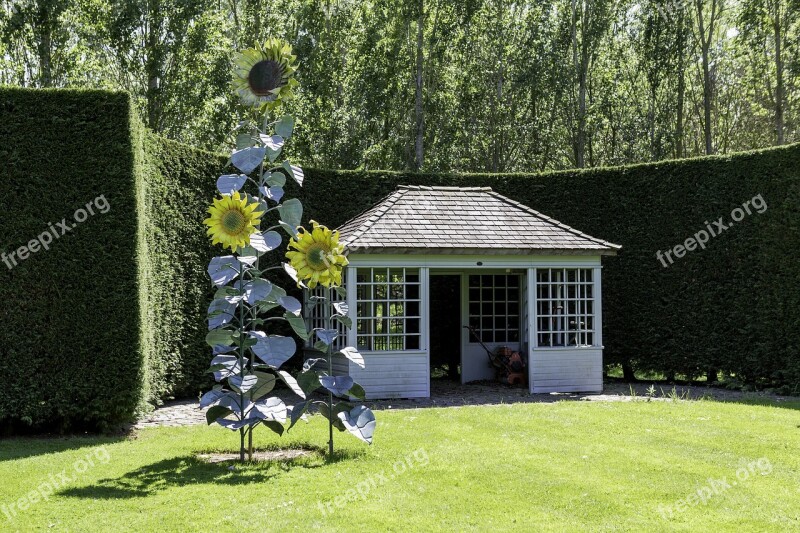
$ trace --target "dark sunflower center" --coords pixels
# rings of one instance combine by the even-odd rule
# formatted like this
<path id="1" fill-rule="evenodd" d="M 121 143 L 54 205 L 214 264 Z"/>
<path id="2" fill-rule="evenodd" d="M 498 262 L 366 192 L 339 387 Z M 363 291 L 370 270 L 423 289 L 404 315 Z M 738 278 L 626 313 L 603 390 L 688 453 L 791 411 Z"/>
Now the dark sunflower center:
<path id="1" fill-rule="evenodd" d="M 316 243 L 310 246 L 307 253 L 307 264 L 314 270 L 323 270 L 328 267 L 327 254 L 327 249 L 321 244 Z"/>
<path id="2" fill-rule="evenodd" d="M 270 96 L 270 91 L 280 86 L 283 73 L 281 65 L 277 61 L 271 60 L 261 60 L 250 69 L 248 76 L 248 83 L 251 90 L 255 95 L 263 97 Z"/>
<path id="3" fill-rule="evenodd" d="M 227 233 L 232 235 L 241 233 L 245 229 L 247 222 L 244 215 L 238 211 L 232 210 L 227 212 L 222 216 L 221 221 L 224 228 Z"/>

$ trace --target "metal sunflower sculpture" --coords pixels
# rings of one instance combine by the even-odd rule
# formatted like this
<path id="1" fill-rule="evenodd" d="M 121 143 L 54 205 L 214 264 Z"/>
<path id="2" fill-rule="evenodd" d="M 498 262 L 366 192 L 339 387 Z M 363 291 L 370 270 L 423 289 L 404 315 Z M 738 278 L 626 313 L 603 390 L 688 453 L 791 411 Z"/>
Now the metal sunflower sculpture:
<path id="1" fill-rule="evenodd" d="M 303 228 L 299 228 L 297 237 L 293 238 L 288 245 L 290 250 L 285 254 L 291 265 L 297 272 L 298 281 L 306 282 L 309 289 L 314 289 L 318 284 L 328 288 L 342 286 L 342 268 L 347 265 L 348 261 L 344 254 L 344 245 L 339 243 L 339 235 L 337 231 L 332 231 L 312 220 L 313 229 L 309 232 Z"/>
<path id="2" fill-rule="evenodd" d="M 273 109 L 279 105 L 282 100 L 287 100 L 293 98 L 293 89 L 299 84 L 293 76 L 296 70 L 295 60 L 296 56 L 292 55 L 292 46 L 283 41 L 270 38 L 263 44 L 253 48 L 246 49 L 236 54 L 234 58 L 234 70 L 232 84 L 234 89 L 245 105 L 260 108 Z"/>
<path id="3" fill-rule="evenodd" d="M 213 200 L 213 204 L 208 210 L 210 217 L 203 221 L 208 227 L 207 233 L 212 239 L 212 244 L 219 244 L 234 251 L 250 244 L 250 236 L 256 232 L 263 212 L 257 210 L 261 204 L 254 202 L 250 203 L 245 195 L 240 195 L 238 191 L 230 195 L 225 195 L 221 198 Z"/>
<path id="4" fill-rule="evenodd" d="M 355 347 L 345 345 L 347 329 L 353 326 L 342 285 L 342 268 L 348 263 L 337 233 L 313 221 L 310 232 L 302 228 L 303 206 L 297 198 L 287 198 L 287 180 L 302 188 L 305 173 L 281 155 L 294 130 L 295 118 L 277 113 L 280 103 L 293 95 L 295 66 L 290 44 L 272 38 L 260 46 L 236 54 L 233 87 L 248 108 L 247 119 L 238 123 L 229 162 L 237 171 L 218 176 L 217 190 L 221 196 L 213 200 L 204 223 L 213 243 L 229 249 L 233 253 L 212 258 L 207 271 L 216 289 L 208 310 L 208 333 L 205 340 L 214 353 L 209 370 L 218 383 L 201 397 L 200 407 L 206 410 L 206 421 L 239 433 L 239 461 L 254 457 L 254 431 L 260 427 L 281 435 L 313 411 L 328 419 L 328 458 L 334 458 L 333 428 L 371 444 L 376 424 L 374 415 L 367 407 L 350 403 L 350 398 L 365 398 L 365 390 L 348 375 L 335 375 L 333 357 L 342 357 L 363 368 L 365 363 Z M 280 368 L 299 352 L 295 337 L 325 354 L 313 364 L 306 362 L 296 378 Z M 305 304 L 281 287 L 281 270 L 291 278 L 307 295 Z M 270 395 L 277 381 L 282 381 L 300 400 L 288 406 L 282 398 Z M 291 239 L 286 263 L 275 254 L 285 243 L 281 230 Z M 327 391 L 326 400 L 311 396 L 318 388 Z M 295 336 L 286 336 L 287 324 Z"/>

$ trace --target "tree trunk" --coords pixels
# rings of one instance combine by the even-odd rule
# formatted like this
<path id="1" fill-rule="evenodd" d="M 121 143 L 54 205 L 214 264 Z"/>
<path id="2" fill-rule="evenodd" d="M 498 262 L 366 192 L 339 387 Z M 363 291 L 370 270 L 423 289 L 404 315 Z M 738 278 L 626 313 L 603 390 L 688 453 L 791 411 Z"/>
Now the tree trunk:
<path id="1" fill-rule="evenodd" d="M 774 31 L 775 51 L 776 80 L 775 103 L 775 121 L 777 144 L 781 145 L 785 143 L 784 132 L 784 103 L 785 97 L 784 74 L 784 67 L 782 55 L 782 39 L 781 22 L 780 1 L 776 0 L 773 27 Z"/>
<path id="2" fill-rule="evenodd" d="M 685 10 L 681 6 L 678 16 L 678 27 L 677 31 L 678 39 L 678 62 L 676 70 L 678 77 L 677 91 L 676 112 L 676 123 L 674 144 L 675 154 L 675 158 L 683 158 L 685 152 L 683 143 L 684 133 L 684 111 L 685 91 L 686 87 L 685 80 L 685 61 L 686 41 Z"/>
<path id="3" fill-rule="evenodd" d="M 416 118 L 415 131 L 416 135 L 415 148 L 414 170 L 419 171 L 423 167 L 424 159 L 424 131 L 425 127 L 423 103 L 423 87 L 424 83 L 423 78 L 424 71 L 423 66 L 424 24 L 424 1 L 419 0 L 419 11 L 417 25 L 416 62 L 415 116 Z"/>
<path id="4" fill-rule="evenodd" d="M 146 48 L 146 62 L 145 66 L 148 86 L 146 91 L 147 125 L 152 130 L 157 132 L 161 130 L 160 120 L 161 98 L 161 73 L 163 60 L 160 39 L 160 33 L 162 22 L 162 18 L 160 0 L 148 0 L 147 27 Z"/>

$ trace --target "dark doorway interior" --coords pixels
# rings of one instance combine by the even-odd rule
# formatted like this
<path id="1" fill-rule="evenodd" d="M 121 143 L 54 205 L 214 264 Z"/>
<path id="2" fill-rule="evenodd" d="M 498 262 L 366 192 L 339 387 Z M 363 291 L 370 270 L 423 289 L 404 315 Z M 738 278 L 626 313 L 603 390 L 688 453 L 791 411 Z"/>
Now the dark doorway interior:
<path id="1" fill-rule="evenodd" d="M 460 380 L 461 342 L 461 275 L 445 275 L 431 274 L 430 279 L 430 358 L 432 377 L 456 380 Z"/>

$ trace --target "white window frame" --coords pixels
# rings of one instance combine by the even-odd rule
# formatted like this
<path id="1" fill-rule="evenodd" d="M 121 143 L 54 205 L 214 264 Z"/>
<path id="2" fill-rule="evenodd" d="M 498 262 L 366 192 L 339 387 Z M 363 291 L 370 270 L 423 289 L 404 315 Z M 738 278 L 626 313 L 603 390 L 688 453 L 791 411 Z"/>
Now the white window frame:
<path id="1" fill-rule="evenodd" d="M 559 350 L 592 349 L 602 348 L 602 322 L 601 309 L 602 305 L 600 267 L 586 266 L 550 266 L 532 268 L 529 280 L 533 282 L 532 289 L 529 293 L 532 297 L 529 303 L 530 309 L 533 313 L 532 320 L 531 340 L 535 348 Z M 549 313 L 540 313 L 543 302 L 562 303 L 563 313 L 553 313 L 552 305 Z M 570 318 L 578 321 L 591 319 L 592 327 L 570 328 Z M 541 319 L 550 319 L 550 327 L 543 331 Z M 548 272 L 548 281 L 540 281 L 540 274 L 543 270 Z M 545 286 L 549 289 L 546 293 L 547 297 L 542 299 L 539 288 Z M 550 344 L 541 344 L 541 335 L 549 335 Z M 570 280 L 568 271 L 577 271 L 574 280 Z M 570 303 L 575 305 L 575 312 L 570 313 Z M 591 273 L 591 281 L 586 278 L 585 273 Z M 575 287 L 574 293 L 570 295 L 569 287 Z M 575 343 L 569 343 L 570 337 L 574 335 Z M 588 288 L 591 288 L 591 296 L 588 295 Z M 591 302 L 591 310 L 588 309 L 588 302 Z"/>
<path id="2" fill-rule="evenodd" d="M 425 325 L 426 286 L 423 275 L 425 269 L 419 267 L 349 266 L 352 291 L 348 293 L 351 304 L 351 316 L 353 320 L 352 339 L 356 348 L 363 352 L 387 353 L 408 351 L 419 352 L 426 350 Z M 402 304 L 402 314 L 377 316 L 376 304 L 386 304 L 385 310 L 389 310 L 393 304 Z M 392 320 L 402 321 L 403 333 L 391 333 Z M 375 332 L 377 322 L 384 320 L 389 331 L 379 333 Z M 391 298 L 391 289 L 402 286 L 402 296 L 398 298 Z M 407 322 L 411 320 L 417 320 L 417 332 L 408 332 Z M 375 295 L 376 287 L 386 287 L 386 298 L 380 298 Z M 408 314 L 408 303 L 416 303 L 419 311 L 415 314 Z M 364 322 L 370 322 L 369 333 L 359 332 L 359 325 Z M 408 298 L 408 287 L 415 287 L 417 291 L 417 298 Z M 359 289 L 366 287 L 370 298 L 359 298 Z M 402 281 L 392 281 L 392 273 L 402 271 Z M 375 281 L 375 274 L 386 272 L 386 281 Z M 361 307 L 373 309 L 369 315 L 358 315 Z M 376 348 L 376 339 L 385 339 L 386 344 L 384 348 Z M 358 276 L 364 271 L 368 271 L 367 281 L 358 281 Z M 411 336 L 416 338 L 416 347 L 408 347 L 408 340 Z M 408 274 L 416 274 L 418 281 L 408 282 Z M 399 339 L 402 343 L 393 345 L 392 342 Z M 369 339 L 365 345 L 361 343 L 362 339 Z"/>

